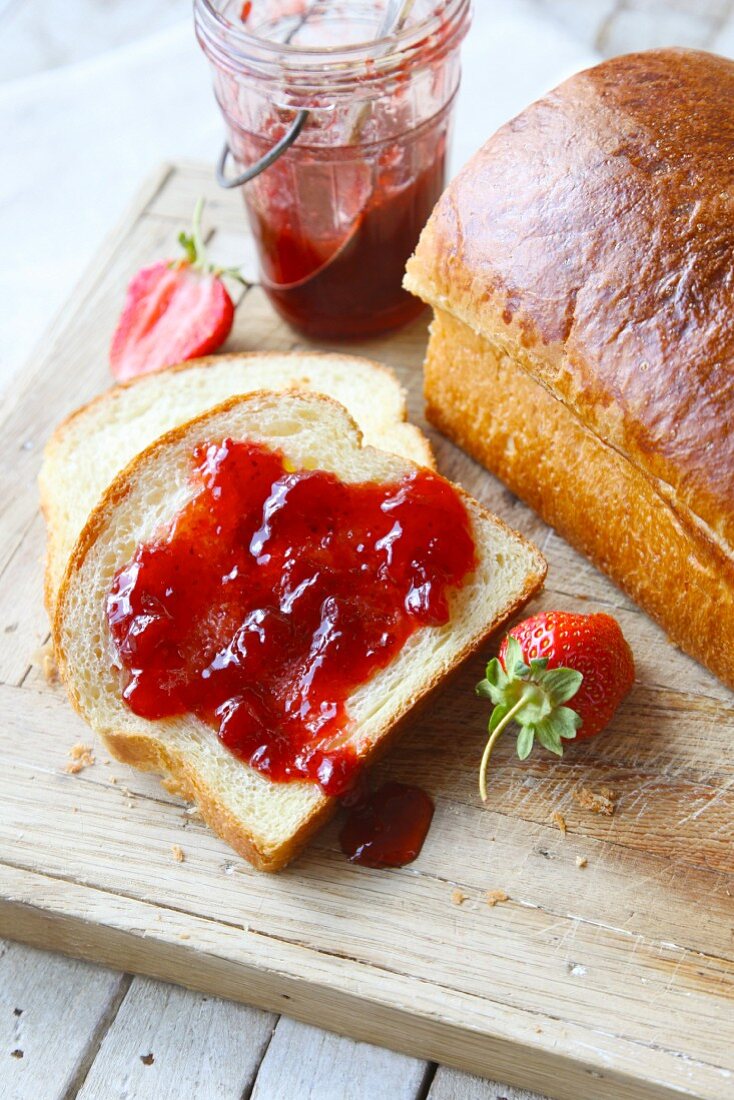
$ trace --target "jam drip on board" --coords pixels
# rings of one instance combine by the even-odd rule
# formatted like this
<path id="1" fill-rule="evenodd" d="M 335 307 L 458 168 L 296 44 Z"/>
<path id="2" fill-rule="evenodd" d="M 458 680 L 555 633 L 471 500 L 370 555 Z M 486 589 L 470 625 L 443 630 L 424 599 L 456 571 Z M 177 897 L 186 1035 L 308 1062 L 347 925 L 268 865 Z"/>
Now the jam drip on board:
<path id="1" fill-rule="evenodd" d="M 434 814 L 434 805 L 427 793 L 420 788 L 389 781 L 370 794 L 365 794 L 349 808 L 339 836 L 342 851 L 351 861 L 374 868 L 403 866 L 416 858 L 420 852 Z"/>
<path id="2" fill-rule="evenodd" d="M 328 795 L 341 796 L 353 786 L 360 764 L 346 703 L 351 694 L 393 659 L 416 630 L 449 621 L 449 594 L 475 568 L 475 549 L 466 510 L 454 487 L 428 470 L 416 470 L 393 483 L 346 483 L 324 470 L 292 470 L 282 454 L 256 442 L 226 440 L 198 446 L 192 460 L 195 495 L 156 538 L 138 547 L 131 561 L 118 571 L 107 599 L 106 612 L 126 703 L 138 715 L 153 720 L 192 712 L 212 725 L 229 750 L 274 781 L 315 780 Z"/>

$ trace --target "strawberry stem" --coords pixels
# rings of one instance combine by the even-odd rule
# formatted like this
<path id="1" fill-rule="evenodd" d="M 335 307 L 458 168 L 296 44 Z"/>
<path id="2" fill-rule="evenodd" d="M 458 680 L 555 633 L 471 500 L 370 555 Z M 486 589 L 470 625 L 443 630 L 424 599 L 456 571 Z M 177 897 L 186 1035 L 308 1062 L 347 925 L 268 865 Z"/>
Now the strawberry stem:
<path id="1" fill-rule="evenodd" d="M 191 232 L 181 231 L 178 236 L 178 240 L 186 254 L 186 259 L 182 261 L 172 261 L 169 266 L 174 267 L 186 264 L 194 271 L 217 278 L 226 277 L 236 281 L 245 287 L 249 285 L 237 267 L 224 268 L 209 261 L 201 227 L 203 210 L 205 201 L 201 196 L 196 202 L 192 221 Z"/>
<path id="2" fill-rule="evenodd" d="M 516 638 L 509 634 L 502 661 L 495 656 L 487 665 L 485 678 L 476 687 L 477 694 L 495 704 L 488 725 L 490 735 L 480 764 L 479 789 L 483 801 L 487 801 L 486 774 L 492 749 L 501 733 L 514 718 L 518 726 L 517 753 L 521 760 L 527 759 L 536 738 L 545 748 L 559 756 L 563 754 L 562 740 L 575 737 L 581 722 L 579 714 L 563 704 L 574 696 L 582 683 L 583 677 L 577 670 L 559 667 L 548 669 L 548 658 L 530 658 L 527 664 Z"/>
<path id="3" fill-rule="evenodd" d="M 201 196 L 197 201 L 195 205 L 192 224 L 192 235 L 195 257 L 196 257 L 194 266 L 204 271 L 208 270 L 208 266 L 206 249 L 201 232 L 201 224 L 205 199 Z"/>
<path id="4" fill-rule="evenodd" d="M 526 703 L 525 697 L 521 697 L 499 722 L 487 741 L 481 761 L 479 773 L 479 790 L 483 802 L 487 802 L 487 796 L 486 776 L 491 753 L 497 740 L 506 727 Z"/>

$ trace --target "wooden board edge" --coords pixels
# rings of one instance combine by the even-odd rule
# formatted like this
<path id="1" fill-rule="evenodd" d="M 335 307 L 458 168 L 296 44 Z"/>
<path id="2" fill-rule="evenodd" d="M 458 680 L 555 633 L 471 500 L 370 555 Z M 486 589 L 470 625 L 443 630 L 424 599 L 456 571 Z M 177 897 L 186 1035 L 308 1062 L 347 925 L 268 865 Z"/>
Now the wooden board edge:
<path id="1" fill-rule="evenodd" d="M 328 960 L 322 981 L 314 980 L 314 960 L 319 954 L 308 948 L 248 932 L 228 925 L 0 863 L 0 936 L 40 948 L 181 985 L 196 991 L 253 1005 L 365 1042 L 378 1044 L 414 1057 L 435 1061 L 562 1100 L 591 1096 L 596 1100 L 721 1100 L 721 1083 L 713 1080 L 714 1066 L 684 1066 L 671 1054 L 626 1043 L 626 1057 L 620 1058 L 621 1040 L 600 1036 L 594 1044 L 584 1042 L 585 1060 L 557 1052 L 561 1036 L 568 1040 L 568 1025 L 543 1018 L 543 1028 L 533 1026 L 539 1017 L 499 1005 L 509 1020 L 505 1032 L 493 1034 L 463 1025 L 453 1006 L 417 1015 L 409 987 L 401 997 L 402 976 L 369 973 L 371 969 L 352 959 L 342 959 L 342 990 L 328 983 Z M 390 991 L 373 985 L 378 980 L 391 986 Z M 629 1072 L 618 1069 L 623 1060 Z"/>

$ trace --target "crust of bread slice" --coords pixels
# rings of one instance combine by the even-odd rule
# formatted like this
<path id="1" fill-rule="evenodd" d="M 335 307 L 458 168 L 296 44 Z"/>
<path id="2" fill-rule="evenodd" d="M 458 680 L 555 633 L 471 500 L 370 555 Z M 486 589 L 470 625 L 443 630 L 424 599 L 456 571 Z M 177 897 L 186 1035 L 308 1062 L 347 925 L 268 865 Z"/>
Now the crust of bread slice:
<path id="1" fill-rule="evenodd" d="M 46 446 L 39 481 L 41 502 L 48 533 L 44 590 L 46 607 L 51 615 L 68 557 L 87 518 L 109 484 L 134 456 L 163 434 L 233 396 L 262 389 L 274 390 L 295 389 L 321 392 L 336 399 L 350 411 L 368 443 L 409 458 L 422 465 L 434 467 L 431 448 L 421 430 L 407 422 L 406 394 L 391 369 L 365 358 L 341 354 L 301 352 L 281 353 L 273 352 L 211 356 L 146 375 L 110 389 L 67 417 L 58 427 Z"/>
<path id="2" fill-rule="evenodd" d="M 312 467 L 333 471 L 344 481 L 395 481 L 416 467 L 410 460 L 363 445 L 361 432 L 347 411 L 333 400 L 319 394 L 260 392 L 232 399 L 164 435 L 134 459 L 110 485 L 89 518 L 72 553 L 59 592 L 53 628 L 54 643 L 60 671 L 71 700 L 117 758 L 139 768 L 158 772 L 169 789 L 195 801 L 208 825 L 257 868 L 273 872 L 288 863 L 335 809 L 336 803 L 311 782 L 274 783 L 229 753 L 209 726 L 190 715 L 152 722 L 136 717 L 121 699 L 119 674 L 114 668 L 104 605 L 115 571 L 129 560 L 138 544 L 152 538 L 183 506 L 195 490 L 190 482 L 191 454 L 198 444 L 227 437 L 252 439 L 282 451 L 296 468 Z M 350 696 L 347 705 L 351 720 L 350 738 L 363 761 L 369 764 L 388 747 L 414 708 L 428 697 L 481 643 L 541 588 L 546 571 L 544 558 L 533 546 L 459 489 L 469 514 L 478 555 L 478 568 L 463 586 L 451 593 L 451 619 L 445 626 L 419 629 L 392 662 Z"/>

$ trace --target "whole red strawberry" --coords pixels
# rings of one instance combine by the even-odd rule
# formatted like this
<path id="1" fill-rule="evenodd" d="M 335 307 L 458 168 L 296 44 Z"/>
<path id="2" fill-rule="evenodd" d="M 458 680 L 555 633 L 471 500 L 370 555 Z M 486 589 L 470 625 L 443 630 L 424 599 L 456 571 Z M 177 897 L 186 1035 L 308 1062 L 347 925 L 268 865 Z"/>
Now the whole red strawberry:
<path id="1" fill-rule="evenodd" d="M 560 756 L 563 752 L 562 739 L 588 739 L 602 731 L 610 722 L 618 706 L 631 689 L 635 673 L 633 656 L 616 620 L 604 613 L 585 615 L 554 611 L 541 613 L 516 625 L 503 640 L 498 655 L 487 666 L 486 677 L 477 687 L 477 693 L 495 704 L 489 723 L 490 735 L 480 767 L 480 792 L 486 800 L 486 770 L 492 748 L 504 728 L 513 720 L 518 724 L 517 752 L 522 760 L 529 755 L 536 737 L 544 747 Z"/>
<path id="2" fill-rule="evenodd" d="M 547 669 L 554 669 L 562 666 L 582 673 L 583 679 L 573 698 L 573 708 L 582 720 L 576 735 L 577 740 L 590 739 L 607 727 L 619 705 L 631 689 L 635 673 L 633 655 L 616 620 L 608 614 L 596 613 L 587 615 L 552 611 L 541 613 L 516 625 L 503 640 L 499 652 L 499 659 L 507 672 L 506 656 L 509 638 L 517 639 L 525 663 L 538 658 L 548 658 Z"/>
<path id="3" fill-rule="evenodd" d="M 220 276 L 225 275 L 242 280 L 234 269 L 221 270 L 208 262 L 200 230 L 202 201 L 196 207 L 191 235 L 180 233 L 179 240 L 187 254 L 180 261 L 160 261 L 139 271 L 129 284 L 123 310 L 111 344 L 110 361 L 113 377 L 121 381 L 215 351 L 227 339 L 233 323 L 234 304 Z"/>

